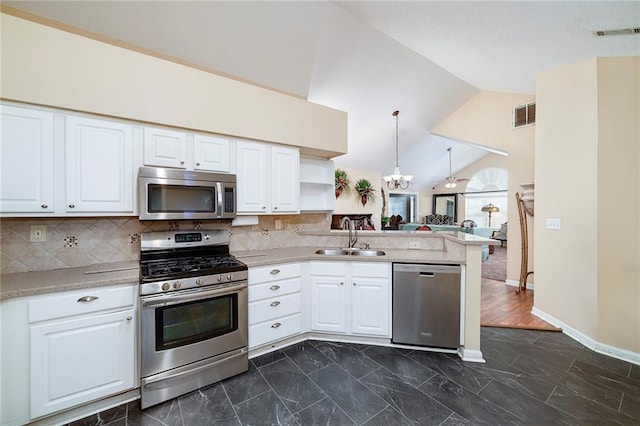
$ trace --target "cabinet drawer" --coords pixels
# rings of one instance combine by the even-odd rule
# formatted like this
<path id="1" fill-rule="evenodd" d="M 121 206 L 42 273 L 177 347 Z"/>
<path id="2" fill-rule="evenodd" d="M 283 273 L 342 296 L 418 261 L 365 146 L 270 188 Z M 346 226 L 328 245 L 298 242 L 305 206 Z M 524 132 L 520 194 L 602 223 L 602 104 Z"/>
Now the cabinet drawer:
<path id="1" fill-rule="evenodd" d="M 249 302 L 298 292 L 301 290 L 301 278 L 298 277 L 285 280 L 281 280 L 274 282 L 265 283 L 261 284 L 249 285 L 248 290 L 248 298 Z"/>
<path id="2" fill-rule="evenodd" d="M 301 312 L 301 293 L 295 293 L 281 297 L 271 298 L 249 303 L 248 319 L 250 325 Z"/>
<path id="3" fill-rule="evenodd" d="M 285 338 L 286 337 L 298 334 L 301 332 L 301 314 L 296 314 L 286 317 L 278 318 L 278 319 L 249 326 L 249 348 L 257 347 L 263 344 Z"/>
<path id="4" fill-rule="evenodd" d="M 347 268 L 350 263 L 346 262 L 323 262 L 310 262 L 310 271 L 311 275 L 334 276 L 345 277 L 347 273 Z"/>
<path id="5" fill-rule="evenodd" d="M 285 279 L 301 276 L 301 267 L 300 263 L 292 263 L 288 264 L 280 264 L 254 268 L 249 268 L 248 275 L 248 281 L 250 285 L 253 284 Z"/>
<path id="6" fill-rule="evenodd" d="M 134 305 L 134 287 L 130 285 L 115 287 L 101 287 L 70 291 L 55 294 L 50 296 L 28 301 L 28 321 L 29 323 L 103 311 L 130 308 Z"/>
<path id="7" fill-rule="evenodd" d="M 353 262 L 352 265 L 352 277 L 378 277 L 380 278 L 389 277 L 390 273 L 390 264 L 386 262 Z"/>

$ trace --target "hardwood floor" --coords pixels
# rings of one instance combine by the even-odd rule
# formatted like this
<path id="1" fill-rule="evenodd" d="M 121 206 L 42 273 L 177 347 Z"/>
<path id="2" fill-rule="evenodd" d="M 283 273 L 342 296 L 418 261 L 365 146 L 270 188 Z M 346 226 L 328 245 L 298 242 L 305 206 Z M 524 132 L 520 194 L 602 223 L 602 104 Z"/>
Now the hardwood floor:
<path id="1" fill-rule="evenodd" d="M 533 306 L 533 290 L 524 291 L 519 294 L 515 293 L 516 288 L 512 286 L 507 285 L 503 282 L 493 280 L 486 278 L 482 278 L 481 299 L 481 326 L 517 328 L 556 331 L 562 331 L 530 313 Z"/>

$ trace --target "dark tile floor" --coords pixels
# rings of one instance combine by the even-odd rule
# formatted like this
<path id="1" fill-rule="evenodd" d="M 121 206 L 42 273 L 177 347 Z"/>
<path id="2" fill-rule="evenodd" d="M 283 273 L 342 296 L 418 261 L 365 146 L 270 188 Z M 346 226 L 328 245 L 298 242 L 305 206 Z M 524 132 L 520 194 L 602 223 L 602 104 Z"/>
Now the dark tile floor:
<path id="1" fill-rule="evenodd" d="M 640 367 L 593 352 L 561 333 L 483 327 L 481 345 L 487 364 L 463 363 L 454 355 L 362 345 L 324 342 L 305 342 L 251 360 L 248 372 L 148 409 L 141 411 L 137 401 L 76 422 L 72 425 L 265 425 L 381 425 L 388 426 L 418 424 L 425 425 L 501 424 L 640 425 Z"/>

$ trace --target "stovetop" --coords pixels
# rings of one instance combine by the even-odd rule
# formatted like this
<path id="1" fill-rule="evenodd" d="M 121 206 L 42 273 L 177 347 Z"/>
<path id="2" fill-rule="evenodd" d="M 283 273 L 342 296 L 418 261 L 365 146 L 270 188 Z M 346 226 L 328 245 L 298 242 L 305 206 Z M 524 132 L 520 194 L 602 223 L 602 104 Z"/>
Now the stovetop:
<path id="1" fill-rule="evenodd" d="M 201 256 L 178 258 L 141 261 L 141 282 L 151 282 L 163 280 L 218 274 L 223 274 L 231 272 L 246 270 L 247 266 L 230 255 L 205 255 Z"/>

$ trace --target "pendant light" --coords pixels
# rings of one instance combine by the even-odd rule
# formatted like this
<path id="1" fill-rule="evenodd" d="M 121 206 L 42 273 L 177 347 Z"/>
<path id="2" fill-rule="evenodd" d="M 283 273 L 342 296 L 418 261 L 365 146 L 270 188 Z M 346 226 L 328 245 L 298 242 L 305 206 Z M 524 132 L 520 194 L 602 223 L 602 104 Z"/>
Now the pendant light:
<path id="1" fill-rule="evenodd" d="M 382 177 L 386 182 L 389 189 L 407 189 L 414 175 L 402 175 L 400 172 L 398 158 L 398 119 L 399 111 L 395 111 L 391 114 L 396 117 L 396 166 L 393 174 Z"/>
<path id="2" fill-rule="evenodd" d="M 446 179 L 445 187 L 449 189 L 457 187 L 456 178 L 452 176 L 451 158 L 451 154 L 452 148 L 450 147 L 446 150 L 448 151 L 449 159 L 449 175 Z"/>

